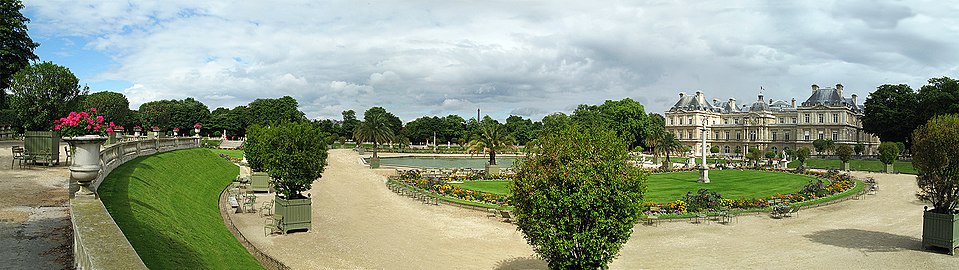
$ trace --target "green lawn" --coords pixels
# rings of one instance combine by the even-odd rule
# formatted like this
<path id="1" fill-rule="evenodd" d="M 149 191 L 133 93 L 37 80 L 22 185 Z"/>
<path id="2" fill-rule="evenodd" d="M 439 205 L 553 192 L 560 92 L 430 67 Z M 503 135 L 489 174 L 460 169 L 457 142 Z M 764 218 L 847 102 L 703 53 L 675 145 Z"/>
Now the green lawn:
<path id="1" fill-rule="evenodd" d="M 798 192 L 810 181 L 816 179 L 810 176 L 773 172 L 747 170 L 743 171 L 735 170 L 710 170 L 710 184 L 698 183 L 698 171 L 667 173 L 650 175 L 648 185 L 647 201 L 651 201 L 664 203 L 682 198 L 688 192 L 695 192 L 702 188 L 721 193 L 724 198 L 737 198 L 742 197 L 749 198 L 766 197 L 778 194 L 786 194 Z M 468 181 L 461 184 L 455 184 L 462 188 L 504 195 L 510 194 L 508 187 L 508 181 Z"/>
<path id="2" fill-rule="evenodd" d="M 99 189 L 101 200 L 144 262 L 150 269 L 263 269 L 228 230 L 219 213 L 218 206 L 219 193 L 239 174 L 239 168 L 208 149 L 191 149 L 163 153 L 135 159 L 120 166 L 107 177 Z"/>
<path id="3" fill-rule="evenodd" d="M 850 169 L 854 171 L 864 171 L 879 172 L 884 170 L 884 164 L 877 160 L 850 160 Z M 837 159 L 809 159 L 806 162 L 808 168 L 824 169 L 835 168 L 841 168 L 841 161 Z M 911 174 L 915 174 L 917 173 L 913 167 L 911 162 L 906 162 L 896 161 L 894 164 L 894 168 L 897 172 Z M 799 163 L 798 161 L 789 162 L 789 168 L 794 168 L 798 167 Z"/>
<path id="4" fill-rule="evenodd" d="M 244 150 L 224 149 L 209 149 L 211 150 L 216 154 L 226 154 L 232 156 L 230 157 L 238 158 L 242 159 L 244 154 Z"/>

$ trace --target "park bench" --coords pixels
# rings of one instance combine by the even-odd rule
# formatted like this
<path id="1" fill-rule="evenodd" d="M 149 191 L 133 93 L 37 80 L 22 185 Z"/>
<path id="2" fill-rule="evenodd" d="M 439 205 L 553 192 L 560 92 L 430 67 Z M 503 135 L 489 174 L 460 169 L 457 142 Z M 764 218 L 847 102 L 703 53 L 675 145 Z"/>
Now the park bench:
<path id="1" fill-rule="evenodd" d="M 502 219 L 502 221 L 512 223 L 513 219 L 511 211 L 507 210 L 502 210 L 499 212 Z"/>

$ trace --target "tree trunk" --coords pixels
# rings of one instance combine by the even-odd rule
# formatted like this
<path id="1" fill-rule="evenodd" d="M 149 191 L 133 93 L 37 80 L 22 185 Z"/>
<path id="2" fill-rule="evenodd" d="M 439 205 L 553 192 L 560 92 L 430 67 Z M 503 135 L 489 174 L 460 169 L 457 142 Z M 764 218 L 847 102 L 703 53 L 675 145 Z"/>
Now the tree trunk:
<path id="1" fill-rule="evenodd" d="M 375 158 L 377 158 L 378 157 L 377 152 L 377 143 L 374 139 L 373 146 L 374 146 L 373 149 L 373 153 L 372 157 Z M 361 146 L 362 148 L 362 143 Z"/>
<path id="2" fill-rule="evenodd" d="M 490 157 L 489 164 L 492 165 L 496 165 L 496 161 L 495 158 L 496 152 L 494 151 L 490 151 Z"/>

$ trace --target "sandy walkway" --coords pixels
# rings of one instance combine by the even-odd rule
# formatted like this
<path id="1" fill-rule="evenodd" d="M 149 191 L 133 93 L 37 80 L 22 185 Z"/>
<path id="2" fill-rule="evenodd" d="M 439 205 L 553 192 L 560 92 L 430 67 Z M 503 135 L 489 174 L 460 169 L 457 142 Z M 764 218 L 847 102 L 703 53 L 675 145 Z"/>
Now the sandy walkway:
<path id="1" fill-rule="evenodd" d="M 312 232 L 263 237 L 262 219 L 255 214 L 238 214 L 233 216 L 243 232 L 256 246 L 290 266 L 299 269 L 336 268 L 414 269 L 514 269 L 545 268 L 544 262 L 528 258 L 533 252 L 514 226 L 485 218 L 484 213 L 447 206 L 429 206 L 394 194 L 383 186 L 385 172 L 364 169 L 355 153 L 349 150 L 332 150 L 325 176 L 317 181 L 310 192 L 314 199 Z M 760 215 L 739 217 L 739 222 L 727 225 L 678 222 L 662 223 L 656 227 L 637 225 L 631 239 L 621 250 L 621 256 L 609 266 L 613 269 L 665 269 L 688 268 L 730 269 L 807 268 L 954 269 L 959 263 L 959 257 L 944 255 L 945 251 L 931 252 L 920 250 L 922 204 L 914 198 L 916 188 L 913 175 L 856 174 L 861 177 L 868 175 L 877 178 L 881 188 L 879 194 L 826 207 L 803 210 L 795 217 L 779 220 Z"/>

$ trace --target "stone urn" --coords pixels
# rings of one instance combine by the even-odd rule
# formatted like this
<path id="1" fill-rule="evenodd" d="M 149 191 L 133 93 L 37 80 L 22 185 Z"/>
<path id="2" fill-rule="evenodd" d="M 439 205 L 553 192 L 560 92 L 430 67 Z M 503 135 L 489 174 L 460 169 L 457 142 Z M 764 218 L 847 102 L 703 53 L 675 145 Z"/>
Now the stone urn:
<path id="1" fill-rule="evenodd" d="M 200 128 L 195 128 L 194 131 L 194 137 L 198 138 L 202 137 L 200 135 Z"/>
<path id="2" fill-rule="evenodd" d="M 62 139 L 70 144 L 75 150 L 71 166 L 69 166 L 71 183 L 77 183 L 79 186 L 78 194 L 85 195 L 92 195 L 93 193 L 90 187 L 91 182 L 98 177 L 101 168 L 100 163 L 100 150 L 101 144 L 107 140 L 107 138 L 99 135 L 83 135 L 85 136 L 67 137 Z"/>

